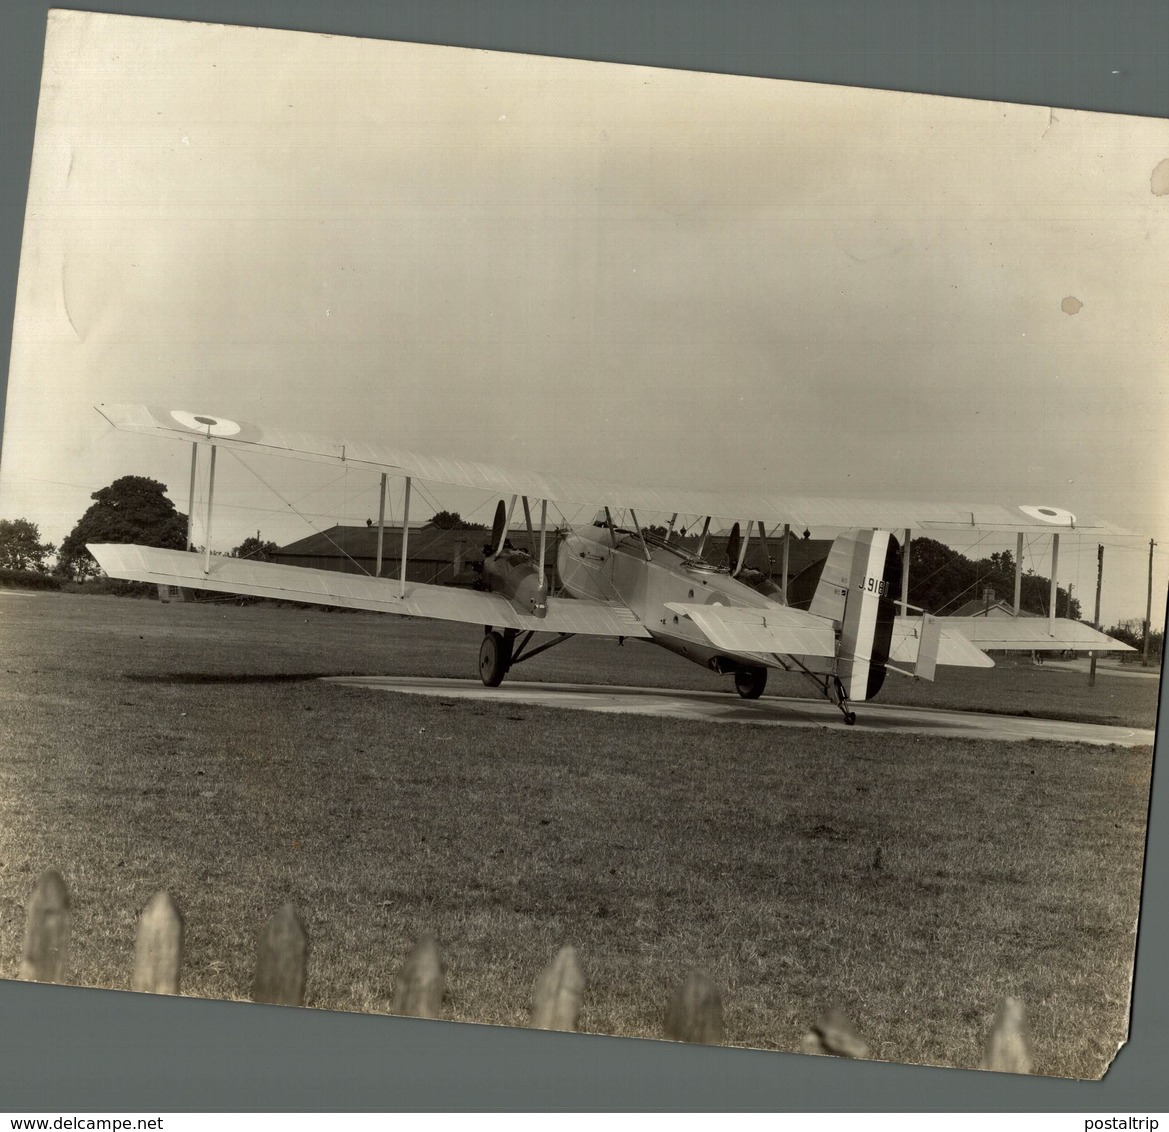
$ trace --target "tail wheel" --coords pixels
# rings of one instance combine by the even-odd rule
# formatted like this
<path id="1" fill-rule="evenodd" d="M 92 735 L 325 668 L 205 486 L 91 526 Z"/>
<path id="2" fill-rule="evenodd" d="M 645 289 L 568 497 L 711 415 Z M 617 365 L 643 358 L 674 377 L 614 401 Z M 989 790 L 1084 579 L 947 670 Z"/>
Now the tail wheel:
<path id="1" fill-rule="evenodd" d="M 491 631 L 484 635 L 479 654 L 479 672 L 484 685 L 495 688 L 501 684 L 510 666 L 511 658 L 511 645 L 499 632 Z"/>
<path id="2" fill-rule="evenodd" d="M 735 673 L 735 687 L 739 695 L 745 699 L 756 699 L 761 696 L 765 688 L 767 680 L 767 669 L 763 667 L 741 669 Z"/>

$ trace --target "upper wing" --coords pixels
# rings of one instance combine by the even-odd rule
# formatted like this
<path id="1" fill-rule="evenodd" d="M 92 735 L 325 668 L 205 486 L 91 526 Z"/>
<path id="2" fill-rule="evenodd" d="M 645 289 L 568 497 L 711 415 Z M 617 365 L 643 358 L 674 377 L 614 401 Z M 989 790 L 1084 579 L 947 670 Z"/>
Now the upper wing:
<path id="1" fill-rule="evenodd" d="M 585 478 L 551 476 L 451 458 L 427 456 L 390 446 L 328 441 L 310 435 L 257 426 L 220 417 L 143 405 L 100 405 L 96 409 L 113 426 L 128 431 L 188 440 L 202 438 L 223 446 L 346 465 L 365 466 L 423 480 L 598 508 L 617 504 L 648 512 L 741 517 L 768 522 L 786 522 L 798 527 L 965 528 L 1011 531 L 1074 529 L 1097 534 L 1129 534 L 1092 518 L 1055 507 L 1021 504 L 933 503 L 796 496 L 765 493 L 726 493 L 630 485 Z"/>
<path id="2" fill-rule="evenodd" d="M 406 581 L 403 597 L 396 580 L 212 555 L 208 573 L 204 573 L 204 556 L 194 553 L 125 544 L 89 544 L 88 549 L 108 575 L 120 579 L 335 606 L 517 629 L 571 634 L 649 638 L 649 633 L 628 609 L 616 603 L 550 598 L 544 618 L 521 613 L 501 595 Z"/>

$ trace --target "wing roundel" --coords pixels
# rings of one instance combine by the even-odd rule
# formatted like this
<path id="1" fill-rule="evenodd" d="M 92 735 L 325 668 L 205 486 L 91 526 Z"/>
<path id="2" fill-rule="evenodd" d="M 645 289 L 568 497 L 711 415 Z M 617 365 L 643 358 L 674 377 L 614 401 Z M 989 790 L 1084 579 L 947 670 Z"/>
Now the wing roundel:
<path id="1" fill-rule="evenodd" d="M 1055 526 L 1074 528 L 1076 524 L 1076 516 L 1071 512 L 1062 508 L 1032 505 L 1020 505 L 1019 510 L 1025 515 L 1032 519 Z"/>

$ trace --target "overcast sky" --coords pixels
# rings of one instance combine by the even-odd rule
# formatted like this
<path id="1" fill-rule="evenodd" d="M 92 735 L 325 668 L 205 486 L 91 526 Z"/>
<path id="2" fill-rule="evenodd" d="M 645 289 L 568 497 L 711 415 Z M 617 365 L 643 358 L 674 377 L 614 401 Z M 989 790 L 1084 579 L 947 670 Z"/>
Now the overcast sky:
<path id="1" fill-rule="evenodd" d="M 92 404 L 137 400 L 337 437 L 389 440 L 420 451 L 646 483 L 1054 505 L 1106 518 L 1137 533 L 1107 550 L 1104 621 L 1144 614 L 1148 537 L 1159 540 L 1153 615 L 1162 620 L 1169 545 L 1169 124 L 1162 120 L 264 30 L 59 12 L 50 25 L 21 265 L 0 479 L 0 517 L 29 517 L 58 542 L 88 505 L 90 493 L 123 473 L 154 475 L 186 510 L 189 447 L 110 432 Z M 272 460 L 255 466 L 320 527 L 377 514 L 377 478 Z M 282 543 L 310 532 L 289 507 L 232 460 L 221 461 L 213 545 L 228 548 L 258 530 Z M 1090 618 L 1096 546 L 1061 546 L 1061 584 L 1074 583 Z M 492 504 L 434 487 L 423 498 L 488 520 Z M 1047 540 L 1034 540 L 1028 564 L 1047 572 Z"/>

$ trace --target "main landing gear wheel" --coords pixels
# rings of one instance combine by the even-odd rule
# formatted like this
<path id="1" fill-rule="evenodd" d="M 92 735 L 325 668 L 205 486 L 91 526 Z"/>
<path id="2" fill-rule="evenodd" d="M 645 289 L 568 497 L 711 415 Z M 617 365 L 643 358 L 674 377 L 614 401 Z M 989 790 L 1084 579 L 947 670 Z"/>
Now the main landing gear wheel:
<path id="1" fill-rule="evenodd" d="M 735 687 L 739 695 L 745 699 L 756 699 L 761 696 L 765 688 L 767 680 L 767 669 L 763 667 L 741 669 L 734 674 Z"/>
<path id="2" fill-rule="evenodd" d="M 503 635 L 495 631 L 490 631 L 484 635 L 479 654 L 479 670 L 482 681 L 487 687 L 496 687 L 501 684 L 510 666 L 511 656 L 510 642 L 506 640 Z"/>

